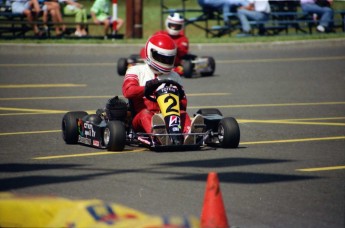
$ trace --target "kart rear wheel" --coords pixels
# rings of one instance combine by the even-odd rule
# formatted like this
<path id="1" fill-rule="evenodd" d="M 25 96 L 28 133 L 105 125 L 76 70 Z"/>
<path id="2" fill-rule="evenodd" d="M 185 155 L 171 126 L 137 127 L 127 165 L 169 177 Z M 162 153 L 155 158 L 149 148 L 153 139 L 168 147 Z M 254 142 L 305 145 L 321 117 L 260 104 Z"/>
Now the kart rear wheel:
<path id="1" fill-rule="evenodd" d="M 229 117 L 227 117 L 222 119 L 219 123 L 218 128 L 218 136 L 219 142 L 221 147 L 226 148 L 237 148 L 239 144 L 240 138 L 240 131 L 238 123 L 235 118 Z"/>
<path id="2" fill-rule="evenodd" d="M 75 111 L 73 112 L 69 112 L 64 115 L 62 121 L 62 130 L 63 138 L 67 145 L 68 144 L 76 144 L 78 141 L 78 135 L 79 137 L 78 128 L 77 119 L 80 119 L 87 115 L 88 115 L 88 113 L 83 111 Z"/>
<path id="3" fill-rule="evenodd" d="M 117 71 L 120 76 L 124 76 L 127 70 L 128 66 L 128 62 L 126 58 L 121 58 L 118 60 L 117 67 Z"/>
<path id="4" fill-rule="evenodd" d="M 104 130 L 103 136 L 104 144 L 108 151 L 121 151 L 124 149 L 126 142 L 126 132 L 124 123 L 120 121 L 109 121 L 106 126 Z"/>
<path id="5" fill-rule="evenodd" d="M 208 62 L 208 66 L 210 70 L 211 71 L 205 72 L 201 72 L 201 76 L 212 76 L 214 73 L 216 65 L 215 61 L 213 57 L 204 57 L 207 58 Z"/>
<path id="6" fill-rule="evenodd" d="M 187 78 L 191 78 L 193 74 L 194 68 L 194 64 L 189 60 L 185 60 L 182 62 L 183 72 L 183 76 Z"/>

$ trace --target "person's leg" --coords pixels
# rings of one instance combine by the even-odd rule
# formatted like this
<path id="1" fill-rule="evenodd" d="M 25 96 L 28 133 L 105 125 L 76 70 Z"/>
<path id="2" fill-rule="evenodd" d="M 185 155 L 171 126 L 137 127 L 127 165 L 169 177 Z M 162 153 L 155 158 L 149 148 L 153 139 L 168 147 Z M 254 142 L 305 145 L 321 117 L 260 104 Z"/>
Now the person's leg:
<path id="1" fill-rule="evenodd" d="M 38 26 L 34 23 L 33 22 L 33 18 L 31 12 L 31 10 L 27 9 L 26 8 L 23 12 L 23 13 L 26 17 L 35 34 L 35 35 L 39 35 L 39 31 Z"/>
<path id="2" fill-rule="evenodd" d="M 262 35 L 265 33 L 264 24 L 269 19 L 269 15 L 265 13 L 255 11 L 251 11 L 250 14 L 247 15 L 247 18 L 252 21 L 256 21 L 258 29 L 259 29 L 259 34 Z"/>
<path id="3" fill-rule="evenodd" d="M 65 32 L 66 28 L 66 27 L 63 23 L 63 18 L 61 12 L 60 4 L 57 2 L 52 2 L 52 4 L 56 12 L 56 15 L 58 23 L 60 24 L 59 27 L 62 32 Z"/>
<path id="4" fill-rule="evenodd" d="M 81 9 L 77 8 L 76 10 L 75 8 L 75 23 L 77 23 L 76 27 L 76 31 L 77 31 L 81 34 L 82 34 L 81 27 L 81 23 L 83 18 L 81 17 L 83 17 Z"/>
<path id="5" fill-rule="evenodd" d="M 109 18 L 110 20 L 110 16 L 109 16 L 106 14 L 103 13 L 95 15 L 97 20 L 96 22 L 95 20 L 95 24 L 100 25 L 104 26 L 103 27 L 103 28 L 105 39 L 107 38 L 108 31 L 110 23 Z"/>
<path id="6" fill-rule="evenodd" d="M 270 15 L 261 12 L 253 11 L 243 9 L 239 9 L 241 10 L 238 10 L 238 15 L 239 19 L 241 22 L 242 26 L 242 30 L 246 33 L 252 32 L 251 31 L 251 26 L 249 22 L 250 21 L 255 21 L 259 22 L 259 26 L 258 24 L 259 30 L 262 30 L 264 26 L 263 23 L 268 20 L 269 16 Z"/>
<path id="7" fill-rule="evenodd" d="M 315 4 L 309 3 L 305 4 L 301 4 L 301 8 L 303 12 L 309 14 L 318 13 L 322 13 L 321 7 Z"/>
<path id="8" fill-rule="evenodd" d="M 81 22 L 83 23 L 87 23 L 87 12 L 85 8 L 81 8 L 83 9 L 80 9 L 82 17 L 81 15 Z M 87 32 L 85 28 L 85 24 L 83 25 L 82 23 L 81 30 L 83 35 L 87 35 Z"/>
<path id="9" fill-rule="evenodd" d="M 183 134 L 184 133 L 188 133 L 190 130 L 191 123 L 191 119 L 187 112 L 182 110 L 180 112 L 181 125 Z"/>
<path id="10" fill-rule="evenodd" d="M 134 131 L 138 132 L 142 132 L 151 133 L 151 128 L 152 128 L 151 124 L 153 113 L 149 111 L 146 109 L 143 110 L 136 114 L 132 121 L 132 124 Z"/>
<path id="11" fill-rule="evenodd" d="M 55 31 L 56 35 L 60 35 L 61 33 L 59 27 L 59 25 L 57 25 L 58 21 L 56 14 L 56 13 L 55 9 L 52 9 L 52 8 L 48 6 L 47 8 L 48 9 L 46 14 L 45 12 L 46 17 L 45 15 L 44 17 L 46 18 L 43 20 L 48 21 L 48 12 L 51 16 L 52 22 L 55 23 Z"/>
<path id="12" fill-rule="evenodd" d="M 108 35 L 108 31 L 110 26 L 110 21 L 111 20 L 107 19 L 103 21 L 104 29 L 104 36 L 107 36 Z"/>
<path id="13" fill-rule="evenodd" d="M 331 27 L 332 21 L 333 21 L 333 17 L 334 13 L 332 9 L 328 7 L 322 7 L 322 9 L 323 13 L 321 15 L 320 22 L 319 24 L 323 26 L 328 28 Z"/>
<path id="14" fill-rule="evenodd" d="M 251 28 L 251 27 L 248 20 L 247 15 L 250 14 L 250 11 L 245 9 L 238 9 L 237 14 L 238 18 L 240 21 L 242 29 L 243 32 L 248 33 L 250 32 Z"/>
<path id="15" fill-rule="evenodd" d="M 181 122 L 186 121 L 183 126 L 183 132 L 186 133 L 202 133 L 204 128 L 203 127 L 204 123 L 204 119 L 201 115 L 197 114 L 192 120 L 190 118 L 186 112 L 181 112 Z M 184 139 L 184 144 L 193 144 L 197 143 L 196 141 L 196 137 L 193 135 L 186 135 Z"/>
<path id="16" fill-rule="evenodd" d="M 31 1 L 27 3 L 27 9 L 29 10 L 29 14 L 27 16 L 28 20 L 32 23 L 33 31 L 34 29 L 35 34 L 40 36 L 43 35 L 40 31 L 38 25 L 33 21 L 38 20 L 39 15 L 41 10 L 40 7 L 39 2 L 36 0 L 31 0 Z"/>
<path id="17" fill-rule="evenodd" d="M 26 17 L 36 36 L 37 35 L 42 35 L 40 34 L 39 33 L 39 29 L 37 25 L 38 24 L 33 23 L 33 18 L 31 8 L 32 7 L 31 2 L 27 2 L 24 4 L 24 8 L 23 13 Z"/>
<path id="18" fill-rule="evenodd" d="M 61 33 L 65 31 L 65 26 L 63 23 L 63 21 L 60 9 L 60 5 L 56 2 L 45 2 L 45 6 L 46 5 L 48 10 L 51 15 L 52 19 L 53 22 L 56 23 L 55 28 L 56 35 L 61 35 Z"/>
<path id="19" fill-rule="evenodd" d="M 228 18 L 230 11 L 230 7 L 232 6 L 228 3 L 224 3 L 222 9 L 223 13 L 223 17 L 224 25 L 230 25 L 229 18 Z"/>
<path id="20" fill-rule="evenodd" d="M 124 20 L 122 18 L 118 18 L 117 21 L 117 31 L 119 31 L 123 25 L 124 24 Z"/>
<path id="21" fill-rule="evenodd" d="M 81 24 L 82 18 L 82 14 L 81 9 L 77 8 L 75 8 L 71 9 L 67 4 L 64 8 L 64 14 L 67 15 L 75 15 L 75 20 L 76 26 L 75 35 L 80 36 L 82 36 L 82 32 L 80 22 Z"/>
<path id="22" fill-rule="evenodd" d="M 45 31 L 46 30 L 48 29 L 47 23 L 48 21 L 48 13 L 49 13 L 47 5 L 41 5 L 42 15 L 42 20 Z"/>
<path id="23" fill-rule="evenodd" d="M 26 17 L 28 22 L 29 22 L 29 25 L 33 27 L 34 32 L 36 35 L 39 31 L 38 32 L 38 27 L 33 25 L 33 19 L 31 13 L 30 6 L 30 2 L 25 3 L 21 2 L 13 2 L 11 6 L 12 8 L 12 13 L 17 14 L 22 14 Z"/>
<path id="24" fill-rule="evenodd" d="M 314 14 L 320 15 L 320 21 L 319 25 L 320 25 L 325 28 L 326 27 L 330 26 L 330 24 L 333 19 L 333 11 L 331 8 L 327 7 L 322 7 L 316 4 L 301 4 L 301 9 L 302 7 L 303 12 L 310 14 L 316 13 Z M 317 29 L 320 31 L 322 31 L 322 29 Z"/>

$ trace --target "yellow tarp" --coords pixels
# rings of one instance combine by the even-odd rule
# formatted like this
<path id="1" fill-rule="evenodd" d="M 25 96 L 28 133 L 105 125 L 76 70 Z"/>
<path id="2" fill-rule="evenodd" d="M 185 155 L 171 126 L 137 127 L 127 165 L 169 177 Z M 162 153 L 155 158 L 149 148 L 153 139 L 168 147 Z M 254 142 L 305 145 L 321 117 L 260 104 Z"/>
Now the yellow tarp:
<path id="1" fill-rule="evenodd" d="M 165 227 L 178 228 L 186 227 L 195 228 L 200 227 L 199 219 L 192 217 L 168 217 L 152 216 L 118 204 L 109 204 L 97 199 L 85 200 L 73 200 L 59 197 L 45 196 L 20 195 L 9 193 L 0 193 L 0 227 L 60 227 L 73 228 L 84 227 L 100 228 L 107 227 L 118 228 L 122 227 L 137 228 L 167 228 Z"/>

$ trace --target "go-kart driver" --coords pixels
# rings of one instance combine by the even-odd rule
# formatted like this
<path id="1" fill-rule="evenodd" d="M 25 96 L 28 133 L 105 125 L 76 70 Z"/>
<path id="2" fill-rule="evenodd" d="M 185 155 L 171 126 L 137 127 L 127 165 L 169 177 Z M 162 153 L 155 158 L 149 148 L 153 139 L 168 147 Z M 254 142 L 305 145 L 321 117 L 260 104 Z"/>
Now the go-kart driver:
<path id="1" fill-rule="evenodd" d="M 184 18 L 178 13 L 173 13 L 169 15 L 168 14 L 165 24 L 166 29 L 157 32 L 153 35 L 160 34 L 164 34 L 168 35 L 172 38 L 176 45 L 177 49 L 177 53 L 174 64 L 174 71 L 176 71 L 179 75 L 183 75 L 183 69 L 181 65 L 181 61 L 184 56 L 188 54 L 189 50 L 189 41 L 187 37 L 185 35 L 183 31 L 184 25 Z M 144 47 L 141 51 L 140 55 L 144 60 L 145 58 L 145 49 Z"/>
<path id="2" fill-rule="evenodd" d="M 174 67 L 174 62 L 176 55 L 176 47 L 175 43 L 168 35 L 162 34 L 157 34 L 149 38 L 145 46 L 145 64 L 135 65 L 127 69 L 122 87 L 123 95 L 132 102 L 133 107 L 136 114 L 132 121 L 133 131 L 151 133 L 152 131 L 153 122 L 161 122 L 159 124 L 165 124 L 163 117 L 156 114 L 161 112 L 157 103 L 149 100 L 144 96 L 146 90 L 147 90 L 153 85 L 159 83 L 159 80 L 167 79 L 175 81 L 182 85 L 182 81 L 180 77 L 176 72 L 172 71 Z M 180 101 L 180 118 L 182 130 L 183 133 L 197 133 L 198 129 L 193 128 L 194 124 L 203 124 L 203 116 L 197 115 L 193 120 L 193 124 L 186 110 L 187 106 L 187 99 L 185 95 Z M 184 144 L 193 144 L 192 138 L 187 135 L 184 140 Z M 157 137 L 161 144 L 165 145 L 165 137 Z M 155 132 L 153 133 L 167 134 L 166 128 L 162 130 L 165 132 Z"/>

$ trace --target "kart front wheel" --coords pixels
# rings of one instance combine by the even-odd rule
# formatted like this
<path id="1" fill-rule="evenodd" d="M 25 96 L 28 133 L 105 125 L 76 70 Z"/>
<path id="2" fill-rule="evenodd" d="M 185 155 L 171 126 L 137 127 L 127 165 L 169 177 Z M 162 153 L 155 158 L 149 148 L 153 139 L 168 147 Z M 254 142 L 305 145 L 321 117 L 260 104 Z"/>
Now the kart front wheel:
<path id="1" fill-rule="evenodd" d="M 62 133 L 64 141 L 68 144 L 76 144 L 78 141 L 78 137 L 79 133 L 78 132 L 78 128 L 77 119 L 80 119 L 85 116 L 89 114 L 88 113 L 83 111 L 75 111 L 73 112 L 69 112 L 64 115 L 62 121 Z"/>
<path id="2" fill-rule="evenodd" d="M 238 123 L 235 118 L 229 117 L 227 117 L 222 119 L 219 123 L 218 128 L 218 136 L 219 142 L 221 147 L 226 148 L 237 148 L 239 144 L 240 138 L 240 131 Z"/>
<path id="3" fill-rule="evenodd" d="M 126 142 L 126 130 L 123 122 L 119 121 L 112 121 L 108 122 L 104 130 L 103 136 L 104 144 L 108 151 L 121 151 L 124 149 Z"/>
<path id="4" fill-rule="evenodd" d="M 127 70 L 128 66 L 128 62 L 126 58 L 121 58 L 118 60 L 117 67 L 117 71 L 120 76 L 124 76 Z"/>

